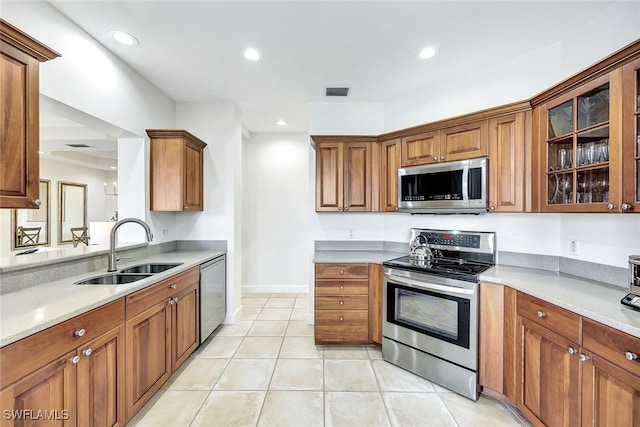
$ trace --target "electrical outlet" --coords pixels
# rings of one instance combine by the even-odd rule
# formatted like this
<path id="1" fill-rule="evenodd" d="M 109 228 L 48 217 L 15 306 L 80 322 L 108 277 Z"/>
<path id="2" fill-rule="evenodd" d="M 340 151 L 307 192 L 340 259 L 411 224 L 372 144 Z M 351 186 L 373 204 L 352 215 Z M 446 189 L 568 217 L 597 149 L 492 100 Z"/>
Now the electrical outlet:
<path id="1" fill-rule="evenodd" d="M 349 230 L 348 228 L 348 233 L 349 239 L 355 239 L 356 237 L 356 230 L 352 228 L 350 228 Z"/>
<path id="2" fill-rule="evenodd" d="M 569 251 L 570 255 L 578 255 L 579 253 L 579 247 L 578 240 L 574 239 L 570 240 L 570 246 Z"/>

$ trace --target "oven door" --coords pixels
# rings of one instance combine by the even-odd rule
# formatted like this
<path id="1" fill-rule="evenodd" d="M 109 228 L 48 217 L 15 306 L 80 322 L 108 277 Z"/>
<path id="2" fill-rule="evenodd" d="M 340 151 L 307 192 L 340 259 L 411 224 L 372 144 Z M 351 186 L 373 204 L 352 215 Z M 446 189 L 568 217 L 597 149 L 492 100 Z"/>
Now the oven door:
<path id="1" fill-rule="evenodd" d="M 467 282 L 401 270 L 385 269 L 383 288 L 384 295 L 383 304 L 383 335 L 390 339 L 473 370 L 477 370 L 477 283 Z"/>

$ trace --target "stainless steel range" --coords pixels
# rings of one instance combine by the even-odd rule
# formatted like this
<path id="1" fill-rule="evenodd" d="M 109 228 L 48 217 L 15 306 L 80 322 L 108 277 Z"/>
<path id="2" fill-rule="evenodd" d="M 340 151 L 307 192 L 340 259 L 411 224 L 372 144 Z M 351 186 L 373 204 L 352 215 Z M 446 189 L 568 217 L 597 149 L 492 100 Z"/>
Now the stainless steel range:
<path id="1" fill-rule="evenodd" d="M 383 336 L 382 351 L 384 359 L 476 401 L 479 393 L 477 369 L 478 361 L 478 275 L 495 264 L 495 233 L 485 232 L 451 231 L 419 229 L 411 229 L 411 251 L 410 255 L 384 262 L 383 298 Z"/>

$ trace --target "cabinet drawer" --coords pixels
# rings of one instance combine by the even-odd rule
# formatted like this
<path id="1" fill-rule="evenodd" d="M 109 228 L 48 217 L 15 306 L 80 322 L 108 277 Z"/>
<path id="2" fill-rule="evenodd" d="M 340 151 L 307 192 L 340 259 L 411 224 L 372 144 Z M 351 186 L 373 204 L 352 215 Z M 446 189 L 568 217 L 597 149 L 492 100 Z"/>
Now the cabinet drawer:
<path id="1" fill-rule="evenodd" d="M 627 370 L 636 375 L 640 375 L 640 340 L 637 338 L 589 319 L 583 318 L 583 347 L 588 350 L 599 355 L 622 368 Z M 629 360 L 625 357 L 627 352 L 635 354 L 639 359 Z"/>
<path id="2" fill-rule="evenodd" d="M 315 294 L 323 296 L 328 295 L 336 296 L 357 295 L 368 295 L 369 282 L 365 280 L 351 281 L 317 280 L 315 283 Z"/>
<path id="3" fill-rule="evenodd" d="M 368 318 L 368 311 L 363 311 L 318 310 L 315 313 L 315 343 L 369 343 Z"/>
<path id="4" fill-rule="evenodd" d="M 0 390 L 32 371 L 65 353 L 77 348 L 124 323 L 124 298 L 118 300 L 71 319 L 9 345 L 0 349 Z"/>
<path id="5" fill-rule="evenodd" d="M 315 279 L 368 279 L 368 264 L 315 264 Z"/>
<path id="6" fill-rule="evenodd" d="M 518 292 L 517 297 L 517 312 L 518 314 L 535 322 L 571 341 L 580 344 L 580 316 L 549 303 L 538 299 L 529 295 Z"/>
<path id="7" fill-rule="evenodd" d="M 164 300 L 166 300 L 185 290 L 192 285 L 199 282 L 199 268 L 195 267 L 187 271 L 174 276 L 127 296 L 126 301 L 127 318 L 137 315 L 150 307 Z"/>
<path id="8" fill-rule="evenodd" d="M 344 297 L 336 296 L 317 296 L 315 299 L 315 306 L 316 310 L 368 310 L 368 303 L 369 297 L 366 295 L 358 295 L 354 296 L 348 296 Z"/>

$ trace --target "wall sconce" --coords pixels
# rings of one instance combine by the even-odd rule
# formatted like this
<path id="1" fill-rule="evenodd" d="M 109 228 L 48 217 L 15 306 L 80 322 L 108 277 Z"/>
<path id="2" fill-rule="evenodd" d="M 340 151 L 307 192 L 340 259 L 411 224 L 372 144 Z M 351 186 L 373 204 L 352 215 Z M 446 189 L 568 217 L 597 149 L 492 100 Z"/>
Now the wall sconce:
<path id="1" fill-rule="evenodd" d="M 105 195 L 110 196 L 118 196 L 117 189 L 117 182 L 114 182 L 113 185 L 113 191 L 110 193 L 108 192 L 107 187 L 107 183 L 104 183 L 104 191 Z"/>

